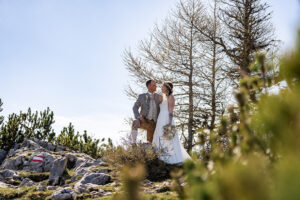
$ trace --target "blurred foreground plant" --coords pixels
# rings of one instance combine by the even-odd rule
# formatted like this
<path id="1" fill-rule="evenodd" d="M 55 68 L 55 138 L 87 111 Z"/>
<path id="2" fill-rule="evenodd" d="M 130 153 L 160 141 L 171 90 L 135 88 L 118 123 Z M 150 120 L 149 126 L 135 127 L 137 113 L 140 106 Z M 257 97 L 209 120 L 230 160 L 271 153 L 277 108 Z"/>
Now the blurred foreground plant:
<path id="1" fill-rule="evenodd" d="M 121 177 L 123 184 L 123 192 L 121 193 L 116 194 L 113 199 L 116 200 L 142 200 L 143 198 L 141 192 L 141 184 L 142 180 L 144 180 L 146 174 L 144 166 L 140 164 L 135 167 L 132 167 L 124 166 L 121 172 Z"/>
<path id="2" fill-rule="evenodd" d="M 286 55 L 281 59 L 279 76 L 270 75 L 268 71 L 270 67 L 266 61 L 264 56 L 260 54 L 256 56 L 256 60 L 251 67 L 253 76 L 249 76 L 242 79 L 235 93 L 237 105 L 228 109 L 228 116 L 221 119 L 217 130 L 212 131 L 208 134 L 201 130 L 199 143 L 203 145 L 200 155 L 200 160 L 189 161 L 185 163 L 185 171 L 187 184 L 183 191 L 179 186 L 176 190 L 181 196 L 185 196 L 189 199 L 202 200 L 269 200 L 287 200 L 300 199 L 300 87 L 300 31 L 295 51 Z M 284 81 L 288 83 L 288 88 L 279 89 L 275 94 L 268 89 L 279 81 Z"/>

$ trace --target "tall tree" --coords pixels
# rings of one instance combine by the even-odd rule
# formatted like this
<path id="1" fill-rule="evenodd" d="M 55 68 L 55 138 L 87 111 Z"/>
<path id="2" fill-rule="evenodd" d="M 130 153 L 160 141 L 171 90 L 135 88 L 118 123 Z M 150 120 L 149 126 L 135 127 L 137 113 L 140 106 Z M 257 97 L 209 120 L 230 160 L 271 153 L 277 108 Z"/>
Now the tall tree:
<path id="1" fill-rule="evenodd" d="M 1 97 L 0 100 L 0 112 L 4 111 L 3 110 L 2 106 L 3 104 Z M 2 116 L 0 116 L 0 125 L 3 123 L 4 119 L 4 117 Z"/>
<path id="2" fill-rule="evenodd" d="M 192 0 L 180 1 L 170 17 L 166 19 L 161 27 L 157 25 L 151 34 L 149 39 L 141 41 L 137 54 L 139 55 L 135 57 L 130 50 L 125 50 L 124 61 L 130 74 L 138 85 L 144 87 L 145 80 L 150 79 L 156 80 L 160 83 L 164 81 L 172 81 L 174 85 L 175 91 L 174 95 L 176 99 L 175 114 L 183 131 L 183 137 L 185 138 L 187 150 L 191 150 L 194 144 L 194 137 L 195 131 L 199 126 L 198 122 L 202 120 L 202 106 L 200 97 L 201 93 L 201 83 L 200 70 L 203 65 L 203 57 L 205 53 L 195 25 L 201 21 L 205 22 L 205 10 L 200 1 Z M 127 94 L 134 96 L 134 90 L 130 86 Z"/>
<path id="3" fill-rule="evenodd" d="M 216 121 L 224 112 L 226 106 L 228 86 L 229 86 L 228 78 L 224 72 L 226 71 L 226 63 L 225 54 L 222 50 L 221 46 L 217 43 L 217 39 L 224 34 L 221 23 L 217 16 L 219 2 L 218 0 L 214 0 L 211 6 L 211 12 L 208 13 L 205 23 L 199 22 L 196 26 L 198 30 L 200 39 L 204 38 L 206 39 L 202 42 L 205 48 L 205 54 L 203 58 L 205 64 L 202 67 L 199 74 L 202 80 L 202 92 L 200 97 L 203 104 L 207 109 L 203 110 L 205 122 L 202 126 L 213 130 L 215 126 Z M 206 37 L 206 35 L 201 33 L 204 31 L 212 36 L 211 38 Z"/>
<path id="4" fill-rule="evenodd" d="M 274 38 L 274 31 L 271 21 L 270 23 L 271 16 L 271 12 L 269 12 L 269 5 L 259 0 L 222 0 L 222 5 L 220 11 L 220 17 L 226 28 L 226 33 L 224 37 L 220 37 L 218 41 L 232 62 L 235 66 L 228 72 L 234 80 L 243 76 L 251 75 L 249 67 L 254 60 L 254 54 L 259 51 L 266 50 L 272 47 L 276 42 Z"/>

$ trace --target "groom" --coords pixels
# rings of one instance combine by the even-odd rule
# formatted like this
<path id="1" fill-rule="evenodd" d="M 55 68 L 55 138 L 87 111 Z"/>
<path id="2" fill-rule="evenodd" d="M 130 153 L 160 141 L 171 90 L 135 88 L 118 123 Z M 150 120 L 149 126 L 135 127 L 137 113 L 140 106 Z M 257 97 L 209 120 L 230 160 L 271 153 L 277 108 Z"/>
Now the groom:
<path id="1" fill-rule="evenodd" d="M 136 143 L 136 140 L 138 132 L 138 128 L 143 129 L 147 131 L 147 142 L 152 143 L 153 136 L 159 111 L 159 94 L 155 94 L 156 88 L 156 82 L 153 80 L 149 80 L 146 82 L 146 86 L 148 90 L 148 92 L 146 93 L 140 94 L 138 98 L 133 107 L 133 111 L 135 116 L 135 120 L 133 121 L 131 135 L 132 143 Z M 139 108 L 141 108 L 140 110 L 139 112 Z"/>

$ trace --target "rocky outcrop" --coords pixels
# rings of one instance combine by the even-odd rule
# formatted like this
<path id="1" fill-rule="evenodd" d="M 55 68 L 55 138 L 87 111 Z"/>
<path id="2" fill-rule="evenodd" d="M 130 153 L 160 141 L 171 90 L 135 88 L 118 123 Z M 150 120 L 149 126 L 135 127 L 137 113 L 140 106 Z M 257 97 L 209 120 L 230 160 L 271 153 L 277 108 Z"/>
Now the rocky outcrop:
<path id="1" fill-rule="evenodd" d="M 75 199 L 75 195 L 81 195 L 83 193 L 87 193 L 94 198 L 107 195 L 110 193 L 100 188 L 100 187 L 110 182 L 111 178 L 109 174 L 110 170 L 101 168 L 102 166 L 106 166 L 101 159 L 96 160 L 83 153 L 72 151 L 66 151 L 66 148 L 62 146 L 58 146 L 42 141 L 33 138 L 25 140 L 22 144 L 15 145 L 14 148 L 10 149 L 0 167 L 0 187 L 6 188 L 13 187 L 35 186 L 37 191 L 56 190 L 56 192 L 50 198 L 54 200 Z M 67 169 L 72 170 L 72 174 L 71 175 L 67 173 Z M 41 179 L 41 176 L 46 177 Z M 49 175 L 48 181 L 46 181 Z"/>
<path id="2" fill-rule="evenodd" d="M 59 185 L 63 175 L 65 171 L 67 166 L 68 160 L 67 158 L 61 158 L 63 159 L 59 159 L 55 160 L 52 166 L 52 167 L 49 178 L 49 184 L 52 185 Z"/>
<path id="3" fill-rule="evenodd" d="M 17 145 L 9 151 L 8 155 L 1 165 L 0 169 L 21 170 L 25 171 L 44 172 L 49 172 L 52 168 L 54 161 L 58 159 L 67 158 L 68 160 L 67 167 L 70 169 L 74 168 L 84 162 L 90 162 L 95 160 L 82 153 L 71 151 L 66 151 L 65 152 L 66 148 L 62 146 L 58 146 L 42 141 L 32 138 L 34 139 L 26 139 L 21 145 Z M 33 159 L 37 156 L 41 157 L 43 158 L 42 162 L 38 162 Z M 80 155 L 80 160 L 77 155 Z"/>
<path id="4" fill-rule="evenodd" d="M 1 170 L 0 172 L 0 176 L 6 179 L 10 179 L 9 178 L 13 179 L 17 179 L 19 178 L 18 174 L 14 171 L 13 170 L 5 169 L 6 170 Z"/>
<path id="5" fill-rule="evenodd" d="M 83 153 L 68 150 L 62 146 L 58 146 L 42 141 L 33 138 L 25 140 L 22 144 L 16 144 L 13 148 L 9 150 L 3 162 L 0 167 L 0 188 L 17 188 L 30 186 L 34 188 L 34 191 L 40 191 L 37 193 L 54 193 L 50 196 L 47 196 L 47 200 L 54 200 L 91 199 L 100 198 L 103 196 L 112 195 L 112 192 L 117 192 L 121 190 L 122 183 L 116 180 L 112 181 L 111 174 L 115 175 L 116 173 L 112 172 L 102 159 L 94 159 Z M 149 194 L 160 193 L 171 193 L 170 188 L 170 180 L 162 183 L 157 183 L 157 179 L 163 179 L 167 177 L 172 167 L 166 166 L 166 164 L 158 160 L 153 160 L 150 164 L 147 170 L 151 175 L 148 179 L 144 181 L 143 187 L 144 191 Z M 151 145 L 146 144 L 141 148 L 152 148 Z M 0 154 L 1 157 L 1 149 Z"/>

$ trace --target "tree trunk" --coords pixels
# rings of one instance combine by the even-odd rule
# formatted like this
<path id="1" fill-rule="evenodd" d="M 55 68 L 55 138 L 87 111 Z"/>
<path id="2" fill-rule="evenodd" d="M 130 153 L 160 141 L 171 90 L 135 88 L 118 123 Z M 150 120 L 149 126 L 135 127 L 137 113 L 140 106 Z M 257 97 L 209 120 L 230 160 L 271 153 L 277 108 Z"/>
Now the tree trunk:
<path id="1" fill-rule="evenodd" d="M 193 91 L 193 73 L 194 69 L 193 62 L 193 27 L 191 27 L 191 31 L 190 34 L 191 38 L 190 43 L 189 62 L 190 67 L 189 82 L 189 109 L 188 114 L 189 112 L 188 127 L 188 142 L 187 151 L 189 151 L 192 149 L 193 145 L 193 139 L 194 133 L 193 129 L 194 121 L 194 108 L 193 104 L 194 104 L 193 100 L 194 96 Z"/>

